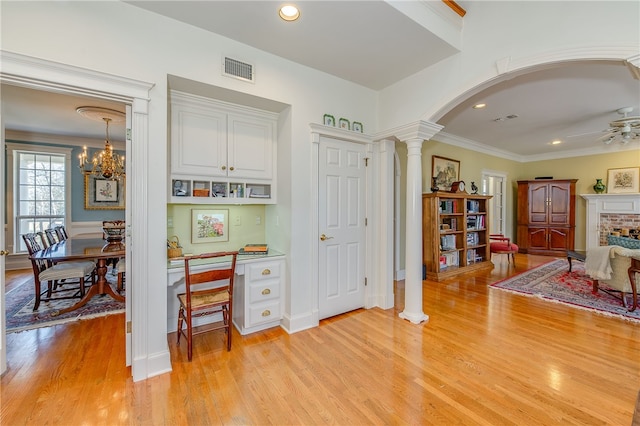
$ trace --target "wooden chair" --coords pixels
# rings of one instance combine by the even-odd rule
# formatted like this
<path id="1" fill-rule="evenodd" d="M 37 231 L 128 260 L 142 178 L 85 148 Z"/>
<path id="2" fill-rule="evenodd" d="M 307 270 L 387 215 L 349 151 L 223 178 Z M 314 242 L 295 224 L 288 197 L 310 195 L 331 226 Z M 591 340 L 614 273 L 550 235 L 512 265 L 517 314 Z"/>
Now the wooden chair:
<path id="1" fill-rule="evenodd" d="M 519 248 L 515 243 L 511 243 L 510 238 L 506 237 L 502 234 L 490 234 L 490 253 L 493 260 L 493 254 L 506 254 L 507 256 L 508 264 L 512 260 L 515 267 L 515 258 L 514 254 L 518 252 Z"/>
<path id="2" fill-rule="evenodd" d="M 47 241 L 49 246 L 55 244 L 59 242 L 58 237 L 55 231 L 56 230 L 49 228 L 51 229 L 46 229 L 44 232 L 45 237 L 46 235 Z"/>
<path id="3" fill-rule="evenodd" d="M 61 262 L 57 264 L 52 264 L 44 260 L 37 260 L 31 259 L 34 274 L 35 296 L 34 311 L 38 309 L 41 301 L 69 299 L 83 297 L 85 293 L 85 281 L 86 277 L 90 277 L 91 283 L 95 283 L 95 272 L 96 264 L 91 261 L 77 261 Z M 43 249 L 38 240 L 42 236 L 35 233 L 29 233 L 22 236 L 30 256 Z M 66 284 L 78 284 L 78 291 L 72 295 L 53 297 L 53 295 L 60 292 L 69 290 L 69 288 L 59 289 L 57 284 L 62 281 Z M 47 290 L 42 290 L 42 282 L 47 282 Z M 41 297 L 46 293 L 45 298 Z"/>
<path id="4" fill-rule="evenodd" d="M 237 251 L 230 252 L 219 252 L 185 257 L 185 280 L 186 288 L 184 293 L 177 295 L 180 305 L 178 317 L 178 323 L 177 344 L 180 345 L 180 337 L 183 333 L 187 339 L 188 351 L 188 360 L 192 361 L 192 345 L 193 335 L 224 328 L 226 334 L 227 352 L 231 350 L 232 334 L 232 323 L 233 289 Z M 197 272 L 193 272 L 193 262 L 197 260 L 219 258 L 220 257 L 231 256 L 231 261 L 229 267 L 224 269 L 213 269 Z M 197 333 L 193 329 L 193 317 L 222 313 L 222 322 L 217 322 L 211 325 L 203 326 Z M 221 284 L 213 288 L 213 283 L 219 283 Z M 186 330 L 183 329 L 183 322 L 186 322 Z"/>
<path id="5" fill-rule="evenodd" d="M 117 272 L 117 288 L 118 292 L 122 292 L 124 288 L 125 280 L 126 267 L 126 263 L 124 258 L 121 258 L 119 262 L 118 261 Z"/>
<path id="6" fill-rule="evenodd" d="M 55 227 L 54 230 L 57 237 L 58 241 L 63 241 L 67 239 L 68 239 L 68 235 L 64 226 L 60 225 Z"/>

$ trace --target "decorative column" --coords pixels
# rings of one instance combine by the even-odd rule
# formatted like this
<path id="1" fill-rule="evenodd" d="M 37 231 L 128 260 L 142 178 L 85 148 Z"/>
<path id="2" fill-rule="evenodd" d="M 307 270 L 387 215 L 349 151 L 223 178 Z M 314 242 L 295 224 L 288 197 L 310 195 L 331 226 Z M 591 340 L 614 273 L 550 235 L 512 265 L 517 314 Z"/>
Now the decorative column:
<path id="1" fill-rule="evenodd" d="M 429 316 L 423 313 L 422 302 L 422 176 L 421 157 L 422 139 L 413 139 L 405 141 L 408 151 L 407 166 L 406 223 L 405 278 L 405 310 L 398 315 L 402 318 L 416 324 L 429 320 Z"/>
<path id="2" fill-rule="evenodd" d="M 408 151 L 407 168 L 407 174 L 405 252 L 405 308 L 398 316 L 415 324 L 419 324 L 428 321 L 429 317 L 423 311 L 422 288 L 422 267 L 423 263 L 422 248 L 422 168 L 421 151 L 423 142 L 428 140 L 440 131 L 444 127 L 434 123 L 423 121 L 420 121 L 393 129 L 381 135 L 393 137 L 407 144 Z"/>

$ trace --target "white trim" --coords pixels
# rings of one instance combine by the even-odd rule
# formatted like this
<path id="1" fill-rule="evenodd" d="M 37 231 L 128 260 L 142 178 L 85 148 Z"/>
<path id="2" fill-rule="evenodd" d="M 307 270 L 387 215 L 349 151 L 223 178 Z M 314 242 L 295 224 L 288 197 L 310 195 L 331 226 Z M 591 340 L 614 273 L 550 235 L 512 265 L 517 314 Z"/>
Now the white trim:
<path id="1" fill-rule="evenodd" d="M 134 357 L 131 369 L 134 381 L 145 379 L 171 370 L 170 356 L 166 339 L 166 321 L 156 321 L 156 316 L 165 311 L 159 307 L 149 307 L 146 295 L 156 289 L 149 278 L 158 275 L 158 267 L 150 262 L 149 238 L 150 232 L 156 231 L 147 229 L 150 225 L 147 219 L 149 198 L 147 190 L 150 183 L 147 171 L 151 166 L 146 154 L 150 148 L 148 107 L 149 93 L 154 84 L 9 52 L 0 51 L 0 82 L 39 90 L 88 96 L 118 101 L 133 105 L 133 121 L 131 130 L 134 152 L 127 156 L 131 169 L 140 171 L 127 177 L 127 190 L 131 195 L 132 205 L 125 207 L 133 211 L 131 223 L 126 224 L 133 230 L 127 244 L 127 257 L 131 258 L 131 268 L 127 269 L 128 281 L 137 283 L 128 287 L 132 300 L 132 348 Z M 6 356 L 4 346 L 2 356 Z M 140 248 L 132 253 L 134 247 Z"/>

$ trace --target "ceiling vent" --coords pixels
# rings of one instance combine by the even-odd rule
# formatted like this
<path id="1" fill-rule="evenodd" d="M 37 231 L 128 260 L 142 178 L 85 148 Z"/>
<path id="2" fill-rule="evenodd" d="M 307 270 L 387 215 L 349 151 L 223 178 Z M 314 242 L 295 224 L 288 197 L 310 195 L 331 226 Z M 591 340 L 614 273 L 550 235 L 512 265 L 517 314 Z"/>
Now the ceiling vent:
<path id="1" fill-rule="evenodd" d="M 243 80 L 245 81 L 254 82 L 254 74 L 253 65 L 230 58 L 226 57 L 225 56 L 223 64 L 223 75 Z"/>

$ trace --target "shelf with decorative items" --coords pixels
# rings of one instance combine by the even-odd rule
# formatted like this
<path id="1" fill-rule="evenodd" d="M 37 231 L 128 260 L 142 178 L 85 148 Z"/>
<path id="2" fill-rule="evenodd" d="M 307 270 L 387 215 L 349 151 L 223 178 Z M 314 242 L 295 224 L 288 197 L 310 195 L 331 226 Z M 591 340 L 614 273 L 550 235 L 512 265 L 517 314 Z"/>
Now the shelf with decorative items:
<path id="1" fill-rule="evenodd" d="M 172 175 L 169 198 L 169 203 L 174 204 L 276 204 L 275 189 L 270 182 L 258 180 L 245 180 L 213 178 L 206 180 L 201 176 L 190 176 Z"/>

